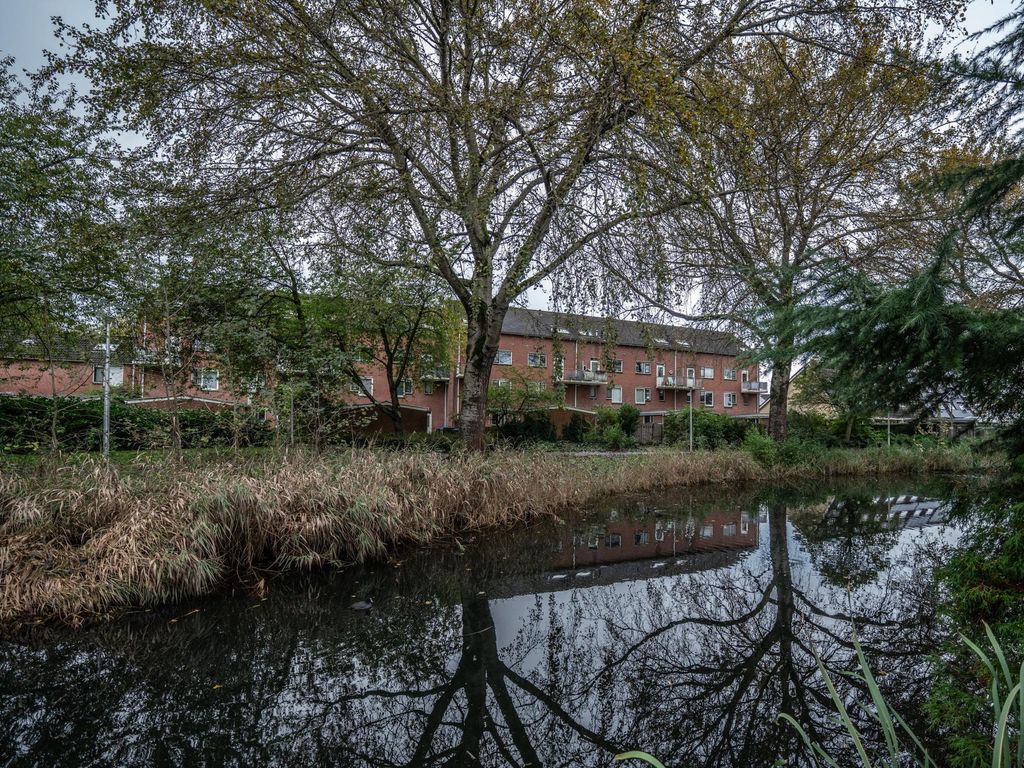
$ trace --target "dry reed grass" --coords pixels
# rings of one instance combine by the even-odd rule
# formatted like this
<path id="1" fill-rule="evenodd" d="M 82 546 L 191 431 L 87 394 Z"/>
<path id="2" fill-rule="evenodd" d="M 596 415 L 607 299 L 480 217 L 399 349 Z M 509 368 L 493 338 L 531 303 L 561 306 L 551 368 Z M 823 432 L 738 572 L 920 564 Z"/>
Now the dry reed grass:
<path id="1" fill-rule="evenodd" d="M 831 451 L 797 467 L 764 467 L 743 451 L 687 453 L 668 449 L 621 457 L 575 457 L 543 452 L 454 453 L 355 451 L 327 456 L 296 456 L 192 467 L 170 463 L 116 469 L 90 462 L 18 475 L 0 468 L 0 628 L 32 621 L 58 620 L 74 624 L 122 606 L 149 605 L 207 594 L 229 580 L 257 569 L 300 569 L 377 558 L 402 545 L 426 545 L 467 531 L 518 525 L 544 515 L 558 514 L 608 494 L 641 492 L 667 486 L 893 472 L 960 471 L 978 468 L 968 453 L 949 451 Z"/>

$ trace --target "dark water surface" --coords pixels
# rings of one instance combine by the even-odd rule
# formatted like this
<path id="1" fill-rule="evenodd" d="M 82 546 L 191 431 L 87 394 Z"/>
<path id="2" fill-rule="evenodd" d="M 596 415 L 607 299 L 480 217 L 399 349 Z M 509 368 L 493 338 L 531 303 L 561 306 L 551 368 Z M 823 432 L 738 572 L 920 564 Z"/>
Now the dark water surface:
<path id="1" fill-rule="evenodd" d="M 386 565 L 270 581 L 266 599 L 241 591 L 188 605 L 138 613 L 84 631 L 46 630 L 0 644 L 0 766 L 300 765 L 413 766 L 469 765 L 606 766 L 621 749 L 646 749 L 670 766 L 758 766 L 802 764 L 799 743 L 776 715 L 789 711 L 819 740 L 841 751 L 845 738 L 832 713 L 813 653 L 835 672 L 853 668 L 853 625 L 886 691 L 913 718 L 926 692 L 925 658 L 943 638 L 931 570 L 956 545 L 959 530 L 945 519 L 948 488 L 927 480 L 873 480 L 804 489 L 726 488 L 674 490 L 651 496 L 610 499 L 581 519 L 480 536 L 460 549 L 411 553 Z M 346 606 L 371 595 L 377 606 L 368 614 L 353 614 Z"/>

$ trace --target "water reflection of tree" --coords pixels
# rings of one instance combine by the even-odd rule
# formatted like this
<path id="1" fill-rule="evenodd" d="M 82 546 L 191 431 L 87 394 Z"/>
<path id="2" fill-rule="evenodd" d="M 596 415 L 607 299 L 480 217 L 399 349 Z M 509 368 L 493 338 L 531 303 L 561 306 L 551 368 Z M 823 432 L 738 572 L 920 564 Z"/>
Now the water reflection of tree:
<path id="1" fill-rule="evenodd" d="M 811 515 L 797 515 L 794 519 L 804 537 L 806 547 L 814 564 L 828 582 L 837 586 L 860 587 L 872 581 L 890 565 L 890 555 L 901 533 L 881 511 L 875 496 L 866 494 L 860 495 L 845 494 L 840 498 L 833 499 L 823 515 L 816 508 Z"/>
<path id="2" fill-rule="evenodd" d="M 815 649 L 832 670 L 850 668 L 850 621 L 854 621 L 884 684 L 910 698 L 921 684 L 916 661 L 932 644 L 926 583 L 909 565 L 899 575 L 844 591 L 790 562 L 804 556 L 787 540 L 787 504 L 777 499 L 768 510 L 768 547 L 733 568 L 536 596 L 513 635 L 499 637 L 493 617 L 502 604 L 484 595 L 493 578 L 508 576 L 498 547 L 462 557 L 451 553 L 368 574 L 357 584 L 314 580 L 293 591 L 275 590 L 266 602 L 230 600 L 169 625 L 180 609 L 150 621 L 121 623 L 89 637 L 0 651 L 0 667 L 13 673 L 0 700 L 0 744 L 32 746 L 24 764 L 205 762 L 345 764 L 384 766 L 447 765 L 606 765 L 610 754 L 622 748 L 646 748 L 673 765 L 772 765 L 780 755 L 792 763 L 799 748 L 790 731 L 776 723 L 779 711 L 790 712 L 820 742 L 833 745 L 839 740 L 828 700 L 815 674 Z M 352 592 L 375 594 L 384 609 L 358 619 L 343 612 Z M 516 566 L 529 573 L 544 562 L 549 535 L 532 551 L 517 551 Z"/>
<path id="3" fill-rule="evenodd" d="M 790 730 L 777 722 L 778 712 L 787 712 L 802 723 L 813 739 L 841 753 L 847 740 L 833 717 L 831 703 L 816 673 L 815 651 L 833 671 L 851 668 L 850 622 L 857 626 L 860 637 L 883 676 L 899 676 L 905 683 L 915 678 L 911 669 L 932 644 L 920 620 L 920 590 L 904 591 L 912 582 L 851 592 L 845 601 L 837 600 L 832 588 L 807 580 L 795 583 L 786 535 L 787 508 L 779 502 L 768 511 L 769 542 L 767 563 L 748 562 L 738 571 L 680 583 L 667 594 L 651 601 L 657 608 L 652 615 L 635 612 L 628 623 L 619 620 L 614 638 L 624 650 L 609 665 L 624 669 L 624 701 L 651 703 L 638 711 L 646 720 L 643 731 L 658 735 L 649 748 L 664 756 L 666 764 L 701 765 L 772 765 L 781 757 L 788 764 L 796 762 L 800 747 Z M 846 602 L 845 610 L 827 609 L 825 605 Z M 681 726 L 665 732 L 665 723 L 677 723 Z"/>

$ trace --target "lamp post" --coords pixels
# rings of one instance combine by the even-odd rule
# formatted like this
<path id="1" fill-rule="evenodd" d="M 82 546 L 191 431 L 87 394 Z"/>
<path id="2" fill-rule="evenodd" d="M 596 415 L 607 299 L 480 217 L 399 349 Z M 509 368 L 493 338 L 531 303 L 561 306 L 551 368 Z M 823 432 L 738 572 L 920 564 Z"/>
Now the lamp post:
<path id="1" fill-rule="evenodd" d="M 104 461 L 109 461 L 110 439 L 110 321 L 108 316 L 105 321 L 104 365 L 103 384 L 103 412 L 102 435 L 102 453 Z"/>

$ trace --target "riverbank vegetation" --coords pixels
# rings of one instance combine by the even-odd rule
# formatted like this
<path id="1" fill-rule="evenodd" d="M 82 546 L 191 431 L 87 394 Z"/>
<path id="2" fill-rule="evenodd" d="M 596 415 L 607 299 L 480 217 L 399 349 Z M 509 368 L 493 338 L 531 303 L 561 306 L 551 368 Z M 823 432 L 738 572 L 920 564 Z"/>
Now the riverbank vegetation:
<path id="1" fill-rule="evenodd" d="M 477 530 L 523 524 L 540 517 L 565 513 L 611 494 L 641 492 L 668 486 L 769 481 L 849 475 L 979 471 L 998 467 L 1000 459 L 957 447 L 817 451 L 796 463 L 766 462 L 747 451 L 685 452 L 667 448 L 623 456 L 578 456 L 538 451 L 453 452 L 351 450 L 332 454 L 260 453 L 213 460 L 201 453 L 194 461 L 140 460 L 119 466 L 101 464 L 87 458 L 77 462 L 10 465 L 0 475 L 0 623 L 8 625 L 40 620 L 80 621 L 127 605 L 149 605 L 207 594 L 232 580 L 257 581 L 268 573 L 336 565 L 382 557 L 399 548 L 456 542 L 459 536 Z"/>

